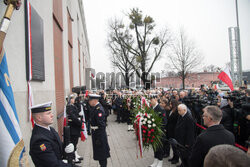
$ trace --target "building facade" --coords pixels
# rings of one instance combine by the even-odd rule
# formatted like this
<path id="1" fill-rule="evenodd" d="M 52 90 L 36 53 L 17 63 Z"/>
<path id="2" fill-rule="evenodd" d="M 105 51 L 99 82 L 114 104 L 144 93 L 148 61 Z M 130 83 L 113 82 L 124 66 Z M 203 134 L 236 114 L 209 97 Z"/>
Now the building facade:
<path id="1" fill-rule="evenodd" d="M 52 109 L 54 114 L 54 123 L 52 126 L 57 129 L 60 135 L 62 134 L 63 124 L 63 116 L 65 101 L 65 97 L 70 94 L 72 86 L 82 86 L 86 84 L 85 77 L 85 72 L 86 68 L 90 68 L 90 59 L 89 46 L 85 19 L 82 0 L 25 0 L 18 11 L 14 11 L 4 44 L 4 48 L 6 52 L 10 78 L 14 94 L 15 102 L 18 114 L 23 137 L 27 152 L 29 151 L 29 141 L 31 136 L 32 128 L 31 122 L 29 120 L 28 97 L 28 73 L 27 50 L 29 50 L 27 42 L 28 38 L 27 29 L 29 26 L 27 20 L 27 6 L 26 2 L 30 4 L 33 14 L 31 14 L 31 27 L 32 27 L 36 20 L 32 17 L 35 15 L 39 16 L 40 20 L 43 41 L 41 45 L 38 45 L 38 50 L 42 48 L 43 53 L 38 61 L 33 58 L 37 57 L 36 48 L 32 48 L 32 60 L 34 59 L 34 63 L 32 65 L 33 75 L 41 70 L 42 72 L 43 79 L 31 79 L 30 84 L 33 96 L 33 105 L 52 101 L 53 103 Z M 0 17 L 3 17 L 6 7 L 2 0 L 0 3 Z M 34 40 L 36 35 L 32 34 Z M 33 33 L 34 33 L 36 29 L 35 27 Z"/>
<path id="2" fill-rule="evenodd" d="M 218 82 L 220 81 L 218 78 L 219 72 L 201 72 L 199 73 L 193 73 L 189 74 L 187 78 L 185 80 L 185 88 L 198 88 L 202 85 L 212 86 L 210 85 L 214 82 Z M 176 88 L 182 88 L 182 81 L 179 77 L 175 76 L 171 77 L 167 77 L 161 78 L 159 82 L 156 82 L 156 87 L 171 88 L 169 87 Z"/>

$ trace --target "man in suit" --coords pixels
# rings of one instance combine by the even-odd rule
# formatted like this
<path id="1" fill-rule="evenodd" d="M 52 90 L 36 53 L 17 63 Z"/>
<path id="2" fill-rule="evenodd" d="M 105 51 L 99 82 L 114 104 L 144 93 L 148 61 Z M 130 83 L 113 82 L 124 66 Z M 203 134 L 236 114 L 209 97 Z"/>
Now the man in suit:
<path id="1" fill-rule="evenodd" d="M 186 151 L 182 150 L 180 150 L 180 155 L 182 162 L 183 163 L 179 166 L 185 167 L 188 166 L 188 158 L 189 154 L 188 149 L 190 149 L 192 146 L 194 142 L 195 138 L 195 126 L 194 121 L 189 111 L 188 113 L 187 107 L 185 104 L 182 104 L 178 105 L 178 110 L 179 116 L 175 129 L 175 138 L 178 142 L 179 144 L 183 145 L 186 149 Z"/>
<path id="2" fill-rule="evenodd" d="M 54 128 L 50 127 L 50 126 L 53 122 L 53 114 L 51 110 L 51 102 L 43 104 L 34 106 L 31 108 L 32 114 L 32 116 L 35 122 L 35 125 L 32 131 L 32 134 L 30 142 L 30 151 L 29 153 L 32 159 L 32 160 L 36 167 L 71 167 L 75 165 L 69 164 L 64 160 L 63 162 L 63 146 L 58 134 L 55 130 Z M 64 151 L 69 154 L 74 152 L 74 145 L 71 143 L 65 147 Z"/>
<path id="3" fill-rule="evenodd" d="M 110 156 L 110 148 L 108 142 L 106 131 L 105 116 L 105 112 L 103 106 L 99 103 L 100 95 L 92 94 L 90 94 L 89 97 L 89 105 L 92 107 L 90 113 L 90 121 L 92 133 L 92 135 L 93 155 L 94 160 L 98 160 L 101 167 L 106 167 L 107 165 L 107 158 L 111 157 Z"/>
<path id="4" fill-rule="evenodd" d="M 225 144 L 234 145 L 235 141 L 235 138 L 233 134 L 229 131 L 224 128 L 220 123 L 220 122 L 222 118 L 222 111 L 216 106 L 208 106 L 203 109 L 204 113 L 203 114 L 204 125 L 208 126 L 207 130 L 202 133 L 198 136 L 194 145 L 192 151 L 191 155 L 189 159 L 189 163 L 191 167 L 202 167 L 203 165 L 204 159 L 209 150 L 214 146 L 222 144 Z"/>
<path id="5" fill-rule="evenodd" d="M 117 96 L 118 95 L 114 102 L 115 103 L 115 107 L 117 112 L 117 120 L 116 120 L 119 124 L 121 121 L 121 116 L 123 107 L 122 106 L 123 103 L 122 94 L 121 92 L 117 92 Z"/>
<path id="6" fill-rule="evenodd" d="M 158 113 L 161 118 L 162 116 L 162 128 L 161 128 L 163 132 L 165 130 L 166 122 L 167 124 L 166 117 L 166 112 L 162 107 L 161 109 L 160 103 L 159 105 L 156 97 L 158 96 L 153 96 L 151 99 L 151 105 L 155 112 Z M 148 167 L 162 167 L 163 163 L 164 150 L 163 147 L 160 147 L 156 150 L 154 150 L 154 160 L 153 164 L 152 164 Z M 163 138 L 162 136 L 162 143 L 164 143 Z"/>

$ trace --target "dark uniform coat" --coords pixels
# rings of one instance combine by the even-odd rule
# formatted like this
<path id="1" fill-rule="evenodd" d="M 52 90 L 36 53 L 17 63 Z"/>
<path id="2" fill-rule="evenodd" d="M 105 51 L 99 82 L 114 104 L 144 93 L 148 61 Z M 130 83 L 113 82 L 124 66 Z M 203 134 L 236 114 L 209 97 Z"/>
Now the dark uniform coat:
<path id="1" fill-rule="evenodd" d="M 98 129 L 94 130 L 93 128 L 92 133 L 92 135 L 93 155 L 94 160 L 104 160 L 110 157 L 110 150 L 107 138 L 105 120 L 105 112 L 101 104 L 99 102 L 90 112 L 90 123 L 92 127 L 98 127 Z"/>
<path id="2" fill-rule="evenodd" d="M 50 130 L 35 125 L 32 134 L 30 142 L 30 151 L 29 153 L 36 167 L 72 167 L 70 166 L 72 165 L 63 163 L 62 160 L 63 152 L 62 143 L 57 132 L 51 127 L 50 126 Z"/>
<path id="3" fill-rule="evenodd" d="M 204 159 L 210 148 L 211 148 L 214 146 L 222 144 L 227 144 L 234 145 L 235 141 L 235 138 L 233 134 L 229 131 L 224 128 L 223 125 L 219 124 L 221 125 L 215 125 L 211 127 L 207 128 L 207 130 L 202 133 L 198 136 L 194 145 L 193 148 L 189 161 L 190 166 L 193 167 L 202 167 Z"/>
<path id="4" fill-rule="evenodd" d="M 66 111 L 68 118 L 68 124 L 70 127 L 70 133 L 71 135 L 80 137 L 81 128 L 82 124 L 81 118 L 79 117 L 79 113 L 78 109 L 74 104 L 73 106 L 72 104 L 67 106 Z"/>

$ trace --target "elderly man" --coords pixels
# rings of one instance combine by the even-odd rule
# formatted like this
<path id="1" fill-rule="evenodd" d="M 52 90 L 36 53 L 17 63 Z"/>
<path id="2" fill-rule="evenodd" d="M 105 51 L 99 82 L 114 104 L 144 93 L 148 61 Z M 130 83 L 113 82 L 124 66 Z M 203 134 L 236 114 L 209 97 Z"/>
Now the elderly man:
<path id="1" fill-rule="evenodd" d="M 179 105 L 178 106 L 178 112 L 180 116 L 179 117 L 176 125 L 175 132 L 175 139 L 182 145 L 189 149 L 191 148 L 194 142 L 195 138 L 195 126 L 194 121 L 191 114 L 188 112 L 187 107 L 185 104 L 181 104 Z M 180 152 L 180 155 L 182 159 L 182 163 L 181 166 L 188 166 L 188 155 L 189 157 L 188 151 L 184 152 Z"/>
<path id="2" fill-rule="evenodd" d="M 202 133 L 198 136 L 194 145 L 193 148 L 189 161 L 190 166 L 193 167 L 202 167 L 203 165 L 204 159 L 210 148 L 217 145 L 224 144 L 234 145 L 235 139 L 234 135 L 229 131 L 224 128 L 220 123 L 220 122 L 222 118 L 222 111 L 216 106 L 208 106 L 204 108 L 203 118 L 204 122 L 204 125 L 208 126 L 207 130 Z"/>

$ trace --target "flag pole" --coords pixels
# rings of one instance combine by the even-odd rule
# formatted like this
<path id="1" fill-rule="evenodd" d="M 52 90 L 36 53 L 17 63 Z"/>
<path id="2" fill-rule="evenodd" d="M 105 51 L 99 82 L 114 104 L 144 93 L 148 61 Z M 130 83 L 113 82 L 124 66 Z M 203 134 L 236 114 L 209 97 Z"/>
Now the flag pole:
<path id="1" fill-rule="evenodd" d="M 8 5 L 6 9 L 5 13 L 2 19 L 0 26 L 0 53 L 2 52 L 3 44 L 8 28 L 10 23 L 11 17 L 15 9 L 19 9 L 21 5 L 21 0 L 4 0 L 4 2 L 7 6 Z M 0 57 L 0 63 L 2 58 L 3 57 Z"/>

